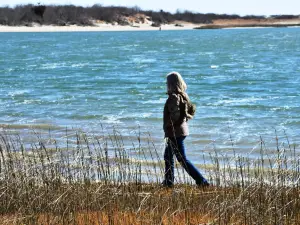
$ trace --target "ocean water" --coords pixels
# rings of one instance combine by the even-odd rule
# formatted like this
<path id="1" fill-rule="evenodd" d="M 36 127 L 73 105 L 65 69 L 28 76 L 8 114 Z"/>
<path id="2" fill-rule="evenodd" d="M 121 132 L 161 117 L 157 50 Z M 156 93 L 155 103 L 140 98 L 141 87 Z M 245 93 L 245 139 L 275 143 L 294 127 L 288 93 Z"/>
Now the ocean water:
<path id="1" fill-rule="evenodd" d="M 165 81 L 166 74 L 172 71 L 179 71 L 187 83 L 189 97 L 198 106 L 195 118 L 189 122 L 191 135 L 185 140 L 191 158 L 200 162 L 199 156 L 204 152 L 208 153 L 214 150 L 230 153 L 234 147 L 241 154 L 258 151 L 261 137 L 270 147 L 276 144 L 276 134 L 282 142 L 288 137 L 290 143 L 298 146 L 300 141 L 300 28 L 265 28 L 263 29 L 234 29 L 212 30 L 117 32 L 77 32 L 55 33 L 0 33 L 0 126 L 5 128 L 22 132 L 32 129 L 41 130 L 50 130 L 58 136 L 63 135 L 65 128 L 82 130 L 86 132 L 96 134 L 104 129 L 110 131 L 115 128 L 128 137 L 135 136 L 140 132 L 145 136 L 150 134 L 159 150 L 163 152 L 162 113 L 164 104 L 167 97 Z"/>

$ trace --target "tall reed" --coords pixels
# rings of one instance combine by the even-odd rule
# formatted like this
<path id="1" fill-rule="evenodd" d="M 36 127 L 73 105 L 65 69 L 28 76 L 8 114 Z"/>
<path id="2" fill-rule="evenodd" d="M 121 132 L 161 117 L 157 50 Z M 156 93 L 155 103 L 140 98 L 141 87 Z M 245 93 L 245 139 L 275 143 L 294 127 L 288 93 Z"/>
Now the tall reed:
<path id="1" fill-rule="evenodd" d="M 157 147 L 149 134 L 142 134 L 138 131 L 134 139 L 125 136 L 115 129 L 110 133 L 104 130 L 100 136 L 66 129 L 64 137 L 58 140 L 53 138 L 50 131 L 47 135 L 34 132 L 29 142 L 18 135 L 11 135 L 9 131 L 0 133 L 0 208 L 1 220 L 3 224 L 300 224 L 299 175 L 299 153 L 296 149 L 296 145 L 291 144 L 286 135 L 280 138 L 275 134 L 275 149 L 269 149 L 263 139 L 259 139 L 254 154 L 243 155 L 235 152 L 238 147 L 234 145 L 231 138 L 231 154 L 221 153 L 214 144 L 211 154 L 203 154 L 202 158 L 205 163 L 202 167 L 213 186 L 206 188 L 200 188 L 191 184 L 191 180 L 185 174 L 179 166 L 177 170 L 177 183 L 173 189 L 162 188 L 160 184 L 163 177 L 164 165 Z"/>

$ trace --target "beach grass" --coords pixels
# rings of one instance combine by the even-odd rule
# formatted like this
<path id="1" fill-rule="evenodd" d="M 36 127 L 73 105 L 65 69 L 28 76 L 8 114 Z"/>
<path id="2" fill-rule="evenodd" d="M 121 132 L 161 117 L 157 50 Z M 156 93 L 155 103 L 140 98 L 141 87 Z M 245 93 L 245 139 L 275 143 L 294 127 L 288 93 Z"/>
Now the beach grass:
<path id="1" fill-rule="evenodd" d="M 115 130 L 110 134 L 103 131 L 103 135 L 95 135 L 66 130 L 65 139 L 59 141 L 53 138 L 50 133 L 44 136 L 34 131 L 30 143 L 17 134 L 4 131 L 0 133 L 0 214 L 1 224 L 129 224 L 255 224 L 300 224 L 300 199 L 299 174 L 300 158 L 295 145 L 291 143 L 286 136 L 282 140 L 276 136 L 274 140 L 276 149 L 269 149 L 262 139 L 258 140 L 260 144 L 259 154 L 254 158 L 235 153 L 231 156 L 221 155 L 216 148 L 210 155 L 203 155 L 206 164 L 203 168 L 212 185 L 204 188 L 192 184 L 190 178 L 183 172 L 181 167 L 177 165 L 176 172 L 177 182 L 173 188 L 165 188 L 160 185 L 163 177 L 164 165 L 162 157 L 149 135 L 144 137 L 139 131 L 129 147 L 122 134 Z"/>

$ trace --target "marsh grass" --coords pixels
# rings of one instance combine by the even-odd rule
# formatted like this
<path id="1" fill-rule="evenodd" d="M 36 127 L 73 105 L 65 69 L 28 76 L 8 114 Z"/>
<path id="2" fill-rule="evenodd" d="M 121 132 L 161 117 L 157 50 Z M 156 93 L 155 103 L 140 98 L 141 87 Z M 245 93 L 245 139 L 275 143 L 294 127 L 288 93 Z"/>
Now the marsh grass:
<path id="1" fill-rule="evenodd" d="M 103 131 L 103 135 L 93 135 L 66 129 L 64 137 L 59 141 L 53 138 L 50 132 L 46 135 L 34 131 L 29 143 L 20 136 L 3 131 L 0 135 L 0 204 L 1 224 L 138 224 L 272 224 L 300 224 L 299 173 L 299 154 L 296 150 L 296 145 L 292 145 L 286 136 L 282 138 L 274 137 L 275 149 L 268 149 L 262 138 L 258 142 L 259 148 L 256 157 L 235 153 L 236 147 L 231 140 L 233 154 L 229 155 L 223 154 L 214 145 L 212 153 L 203 156 L 203 169 L 213 186 L 204 189 L 191 184 L 190 180 L 177 164 L 177 184 L 171 189 L 161 187 L 164 169 L 161 155 L 149 135 L 138 132 L 134 139 L 127 139 L 115 129 L 109 134 Z"/>

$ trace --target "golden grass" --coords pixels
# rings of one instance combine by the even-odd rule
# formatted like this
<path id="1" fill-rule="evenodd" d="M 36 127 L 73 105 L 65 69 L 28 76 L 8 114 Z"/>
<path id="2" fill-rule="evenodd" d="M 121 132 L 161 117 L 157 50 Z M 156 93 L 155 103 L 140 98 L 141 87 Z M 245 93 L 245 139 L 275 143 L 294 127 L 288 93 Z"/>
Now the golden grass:
<path id="1" fill-rule="evenodd" d="M 268 150 L 261 139 L 260 156 L 254 159 L 235 154 L 234 158 L 225 156 L 221 157 L 216 150 L 205 161 L 209 163 L 207 175 L 214 186 L 203 189 L 191 184 L 189 179 L 177 169 L 178 183 L 172 188 L 164 188 L 160 185 L 163 175 L 163 164 L 151 140 L 142 142 L 143 138 L 138 136 L 132 148 L 128 148 L 122 136 L 117 132 L 112 134 L 95 137 L 84 134 L 66 135 L 67 139 L 65 144 L 61 145 L 51 137 L 47 139 L 37 135 L 36 140 L 30 143 L 23 142 L 20 137 L 4 133 L 0 135 L 0 212 L 1 224 L 126 224 L 155 224 L 262 224 L 300 224 L 300 196 L 299 175 L 300 162 L 299 155 L 296 149 L 296 145 L 292 146 L 286 137 L 287 144 L 280 145 L 277 137 L 274 151 Z M 129 155 L 134 152 L 143 160 L 135 160 Z"/>
<path id="2" fill-rule="evenodd" d="M 38 215 L 36 219 L 36 223 L 46 225 L 54 224 L 61 225 L 66 224 L 89 225 L 101 225 L 105 224 L 128 225 L 139 225 L 143 224 L 148 225 L 152 225 L 153 221 L 150 216 L 148 212 L 144 212 L 137 215 L 136 213 L 128 212 L 121 212 L 115 211 L 112 216 L 107 213 L 101 212 L 80 212 L 73 214 L 74 218 L 68 220 L 68 215 L 63 218 L 60 216 L 56 216 L 48 214 Z M 185 218 L 186 214 L 182 212 L 180 213 L 176 213 L 170 216 L 164 215 L 159 222 L 160 224 L 169 225 L 181 225 L 186 223 Z M 189 224 L 193 224 L 197 225 L 202 224 L 212 224 L 213 220 L 204 215 L 194 214 L 189 214 Z M 2 216 L 1 220 L 3 225 L 8 225 L 14 223 L 22 219 L 15 216 L 9 216 L 11 217 Z M 150 218 L 148 219 L 142 219 L 140 218 Z"/>

